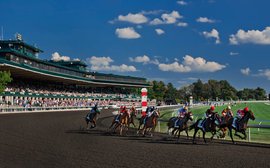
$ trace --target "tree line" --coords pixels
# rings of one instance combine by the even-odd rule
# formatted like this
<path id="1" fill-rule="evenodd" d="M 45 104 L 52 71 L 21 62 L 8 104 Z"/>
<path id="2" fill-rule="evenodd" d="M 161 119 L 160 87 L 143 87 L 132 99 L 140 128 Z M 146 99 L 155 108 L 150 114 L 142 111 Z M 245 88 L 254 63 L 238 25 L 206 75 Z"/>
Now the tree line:
<path id="1" fill-rule="evenodd" d="M 209 100 L 211 101 L 222 100 L 226 101 L 235 100 L 266 100 L 267 98 L 266 91 L 262 88 L 258 87 L 255 89 L 245 88 L 242 90 L 238 90 L 233 87 L 227 80 L 219 80 L 221 81 L 213 80 L 209 80 L 204 84 L 200 79 L 195 82 L 189 85 L 181 87 L 179 90 L 175 88 L 172 83 L 165 84 L 164 82 L 160 81 L 151 81 L 148 83 L 152 86 L 148 90 L 148 97 L 151 99 L 155 99 L 158 101 L 164 101 L 168 104 L 182 103 L 188 101 L 190 96 L 192 96 L 194 101 L 205 101 Z"/>
<path id="2" fill-rule="evenodd" d="M 191 95 L 195 101 L 204 101 L 211 100 L 209 101 L 222 100 L 226 101 L 231 100 L 266 100 L 267 98 L 266 91 L 262 88 L 258 87 L 255 89 L 245 88 L 239 91 L 232 86 L 228 81 L 224 80 L 216 81 L 218 80 L 209 80 L 204 84 L 200 79 L 195 82 L 191 84 L 178 89 L 175 88 L 172 83 L 165 84 L 163 81 L 151 81 L 148 83 L 152 86 L 148 90 L 148 99 L 155 99 L 158 101 L 164 101 L 168 104 L 172 104 L 181 103 L 188 101 Z M 10 72 L 0 71 L 0 93 L 3 92 L 7 84 L 12 81 Z M 133 88 L 131 92 L 136 93 L 137 89 Z"/>

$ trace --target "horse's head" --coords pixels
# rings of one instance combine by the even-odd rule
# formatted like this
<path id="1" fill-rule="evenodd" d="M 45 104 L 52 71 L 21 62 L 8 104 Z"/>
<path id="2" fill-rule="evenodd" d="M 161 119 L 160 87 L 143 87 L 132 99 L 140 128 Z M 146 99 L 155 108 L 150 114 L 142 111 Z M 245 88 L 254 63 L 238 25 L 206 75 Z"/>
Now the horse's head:
<path id="1" fill-rule="evenodd" d="M 247 112 L 246 111 L 245 116 L 247 115 L 249 119 L 250 118 L 251 120 L 255 120 L 255 118 L 254 114 L 251 110 Z"/>
<path id="2" fill-rule="evenodd" d="M 188 112 L 184 115 L 190 120 L 193 121 L 193 116 L 192 112 Z"/>
<path id="3" fill-rule="evenodd" d="M 220 125 L 221 121 L 221 117 L 220 116 L 217 112 L 213 112 L 211 116 L 211 120 L 217 125 Z"/>
<path id="4" fill-rule="evenodd" d="M 158 109 L 155 109 L 153 114 L 155 117 L 159 117 L 160 115 L 160 114 Z"/>

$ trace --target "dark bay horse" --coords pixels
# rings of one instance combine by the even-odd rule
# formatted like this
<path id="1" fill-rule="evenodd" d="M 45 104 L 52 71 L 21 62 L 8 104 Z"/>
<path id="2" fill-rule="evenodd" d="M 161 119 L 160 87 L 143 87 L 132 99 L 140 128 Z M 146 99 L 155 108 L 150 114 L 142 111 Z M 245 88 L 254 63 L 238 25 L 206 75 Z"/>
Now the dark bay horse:
<path id="1" fill-rule="evenodd" d="M 85 118 L 86 124 L 86 129 L 90 129 L 89 128 L 89 123 L 91 123 L 91 127 L 90 128 L 95 128 L 96 127 L 97 115 L 98 114 L 100 114 L 100 112 L 101 111 L 97 110 L 96 111 L 88 113 Z"/>
<path id="2" fill-rule="evenodd" d="M 194 131 L 193 140 L 193 144 L 195 144 L 195 140 L 197 132 L 200 130 L 203 132 L 203 137 L 205 144 L 206 142 L 205 136 L 206 132 L 211 132 L 212 134 L 211 140 L 212 140 L 217 131 L 216 128 L 216 127 L 220 125 L 221 120 L 220 117 L 217 112 L 213 112 L 213 114 L 208 118 L 204 119 L 205 120 L 204 123 L 204 128 L 206 129 L 201 128 L 200 125 L 203 120 L 203 119 L 198 119 L 194 124 L 190 126 L 190 130 L 195 129 Z"/>
<path id="3" fill-rule="evenodd" d="M 146 122 L 144 124 L 144 118 L 141 118 L 140 121 L 139 126 L 137 132 L 138 135 L 140 132 L 141 131 L 144 137 L 148 131 L 148 134 L 149 132 L 152 137 L 153 135 L 153 133 L 157 124 L 157 120 L 159 116 L 160 115 L 158 110 L 154 110 L 153 114 L 150 117 L 146 118 Z M 143 128 L 141 130 L 140 128 L 143 124 Z"/>
<path id="4" fill-rule="evenodd" d="M 239 120 L 236 119 L 237 118 L 232 118 L 228 120 L 229 121 L 224 124 L 220 125 L 220 129 L 227 127 L 229 130 L 230 136 L 233 143 L 235 144 L 235 142 L 232 135 L 232 129 L 236 130 L 235 131 L 235 134 L 233 135 L 235 135 L 242 139 L 246 139 L 247 135 L 246 134 L 247 122 L 248 124 L 249 119 L 255 120 L 255 117 L 252 111 L 247 111 L 249 112 L 246 112 L 244 116 Z M 244 135 L 244 137 L 241 136 L 236 133 L 238 132 Z M 234 120 L 235 120 L 236 124 L 235 125 L 233 124 Z"/>
<path id="5" fill-rule="evenodd" d="M 125 113 L 119 114 L 116 116 L 114 118 L 110 127 L 109 126 L 109 130 L 113 130 L 111 131 L 115 133 L 117 128 L 120 127 L 120 133 L 121 137 L 123 134 L 123 130 L 127 131 L 126 132 L 128 131 L 129 123 L 129 115 L 126 111 Z M 116 121 L 116 119 L 118 116 L 119 115 L 120 115 L 119 120 L 120 121 Z"/>
<path id="6" fill-rule="evenodd" d="M 187 138 L 189 138 L 188 131 L 188 127 L 187 123 L 190 119 L 191 122 L 193 120 L 193 116 L 192 112 L 188 112 L 188 114 L 187 112 L 181 120 L 180 118 L 179 127 L 175 127 L 175 122 L 177 119 L 177 117 L 174 117 L 170 118 L 167 124 L 168 128 L 168 132 L 171 130 L 169 129 L 173 129 L 172 134 L 173 135 L 177 135 L 178 132 L 178 141 L 180 137 L 180 132 L 185 131 L 187 136 Z M 176 130 L 176 134 L 174 134 L 175 132 Z"/>

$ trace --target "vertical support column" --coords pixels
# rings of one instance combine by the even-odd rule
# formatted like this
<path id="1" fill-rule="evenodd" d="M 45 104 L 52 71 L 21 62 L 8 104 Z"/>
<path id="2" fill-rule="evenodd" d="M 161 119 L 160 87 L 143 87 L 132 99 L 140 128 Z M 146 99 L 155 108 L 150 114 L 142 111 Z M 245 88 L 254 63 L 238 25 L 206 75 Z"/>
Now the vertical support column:
<path id="1" fill-rule="evenodd" d="M 251 130 L 252 129 L 248 128 L 248 142 L 251 142 Z"/>
<path id="2" fill-rule="evenodd" d="M 191 95 L 189 98 L 189 106 L 191 106 L 192 108 L 193 104 L 193 97 Z"/>
<path id="3" fill-rule="evenodd" d="M 144 116 L 146 115 L 147 103 L 147 89 L 146 88 L 142 88 L 141 91 L 142 101 L 141 99 L 142 111 L 141 113 L 143 117 Z"/>

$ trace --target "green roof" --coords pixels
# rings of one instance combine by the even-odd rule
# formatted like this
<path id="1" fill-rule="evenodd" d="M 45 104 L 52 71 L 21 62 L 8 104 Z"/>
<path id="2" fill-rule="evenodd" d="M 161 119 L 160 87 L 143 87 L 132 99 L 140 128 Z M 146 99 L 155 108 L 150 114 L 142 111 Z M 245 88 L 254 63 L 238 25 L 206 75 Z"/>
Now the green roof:
<path id="1" fill-rule="evenodd" d="M 27 48 L 28 48 L 36 52 L 41 52 L 39 53 L 44 52 L 42 50 L 34 46 L 28 44 L 22 41 L 16 40 L 1 40 L 0 42 L 6 44 L 18 44 L 26 47 Z"/>

